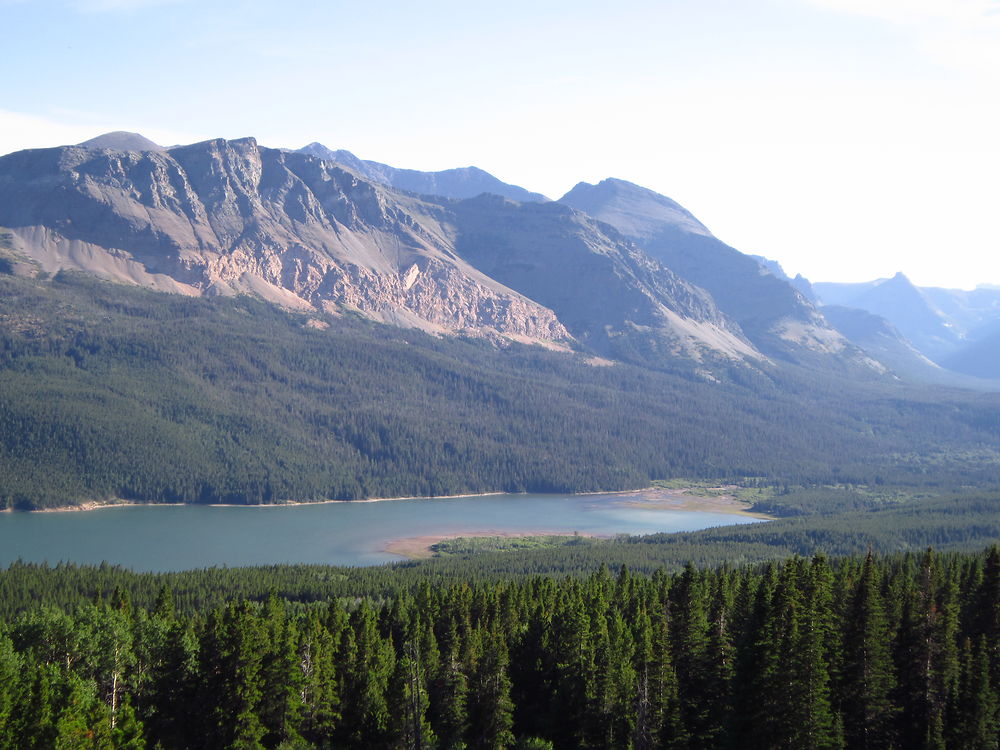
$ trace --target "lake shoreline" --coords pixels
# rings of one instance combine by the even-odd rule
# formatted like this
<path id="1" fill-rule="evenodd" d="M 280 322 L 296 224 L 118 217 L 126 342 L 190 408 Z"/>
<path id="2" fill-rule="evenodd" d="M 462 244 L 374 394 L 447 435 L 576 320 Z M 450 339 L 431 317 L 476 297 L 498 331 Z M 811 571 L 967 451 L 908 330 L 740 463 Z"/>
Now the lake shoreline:
<path id="1" fill-rule="evenodd" d="M 654 486 L 633 490 L 599 491 L 574 493 L 550 493 L 576 497 L 603 496 L 635 497 L 634 501 L 625 503 L 631 507 L 650 510 L 672 510 L 717 513 L 728 515 L 737 515 L 765 520 L 773 520 L 773 516 L 753 512 L 748 504 L 730 495 L 699 495 L 690 493 L 702 488 L 686 488 L 670 489 Z M 510 493 L 496 491 L 480 493 L 467 493 L 439 496 L 406 496 L 371 498 L 352 500 L 285 501 L 280 503 L 256 504 L 222 503 L 158 503 L 121 500 L 97 501 L 88 501 L 78 504 L 26 510 L 7 508 L 0 512 L 15 513 L 45 513 L 86 512 L 110 508 L 137 507 L 172 507 L 187 506 L 253 508 L 273 508 L 304 507 L 331 504 L 357 504 L 413 500 L 441 500 L 508 495 L 545 494 L 549 493 Z"/>
<path id="2" fill-rule="evenodd" d="M 534 529 L 513 531 L 509 530 L 478 530 L 428 534 L 409 537 L 402 537 L 390 540 L 381 547 L 380 551 L 399 556 L 406 560 L 422 560 L 434 557 L 433 546 L 443 541 L 466 538 L 493 538 L 516 539 L 531 537 L 565 537 L 612 538 L 608 535 L 576 532 L 555 532 L 544 529 Z"/>
<path id="3" fill-rule="evenodd" d="M 103 501 L 87 501 L 80 504 L 23 510 L 6 508 L 2 512 L 45 513 L 74 512 L 86 512 L 108 508 L 135 507 L 179 507 L 183 506 L 204 507 L 249 508 L 280 508 L 314 506 L 329 504 L 356 504 L 408 500 L 453 499 L 492 496 L 508 494 L 530 494 L 521 493 L 486 492 L 488 493 L 469 493 L 441 496 L 407 496 L 345 500 L 289 501 L 274 503 L 247 504 L 239 503 L 170 503 L 140 502 L 121 500 Z M 606 493 L 578 493 L 582 495 L 591 494 L 618 494 L 614 492 Z"/>
<path id="4" fill-rule="evenodd" d="M 599 493 L 578 493 L 577 496 L 594 495 L 615 495 L 622 498 L 635 498 L 622 502 L 625 506 L 642 510 L 711 513 L 723 515 L 732 515 L 763 520 L 774 520 L 774 516 L 752 512 L 747 504 L 730 495 L 696 495 L 688 494 L 693 488 L 669 489 L 657 487 L 651 487 L 646 489 Z M 434 558 L 433 546 L 442 541 L 471 537 L 496 537 L 511 539 L 539 536 L 584 536 L 592 538 L 612 538 L 607 535 L 581 533 L 574 531 L 557 531 L 536 528 L 519 531 L 472 528 L 465 531 L 418 535 L 391 539 L 381 547 L 380 551 L 399 556 L 407 560 L 420 560 Z"/>

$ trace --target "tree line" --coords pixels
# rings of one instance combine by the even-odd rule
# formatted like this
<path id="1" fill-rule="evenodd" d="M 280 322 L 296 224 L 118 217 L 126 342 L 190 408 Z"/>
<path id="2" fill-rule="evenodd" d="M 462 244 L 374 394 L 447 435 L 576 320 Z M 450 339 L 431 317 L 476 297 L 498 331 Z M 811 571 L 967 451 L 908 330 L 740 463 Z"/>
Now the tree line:
<path id="1" fill-rule="evenodd" d="M 73 607 L 58 606 L 61 571 L 48 571 L 49 604 L 5 617 L 0 632 L 0 748 L 310 748 L 333 747 L 398 748 L 995 748 L 1000 740 L 1000 547 L 980 553 L 798 558 L 750 566 L 701 570 L 690 564 L 677 574 L 598 570 L 585 577 L 534 577 L 494 582 L 384 585 L 379 594 L 311 598 L 306 587 L 298 598 L 238 599 L 189 612 L 178 607 L 170 586 L 143 593 L 151 604 L 139 606 L 123 588 Z"/>

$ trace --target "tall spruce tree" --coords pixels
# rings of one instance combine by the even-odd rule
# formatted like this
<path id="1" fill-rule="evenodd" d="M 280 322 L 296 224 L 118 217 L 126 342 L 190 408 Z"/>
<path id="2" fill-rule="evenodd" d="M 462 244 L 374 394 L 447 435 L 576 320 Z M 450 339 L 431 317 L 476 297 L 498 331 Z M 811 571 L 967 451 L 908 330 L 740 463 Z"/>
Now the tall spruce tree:
<path id="1" fill-rule="evenodd" d="M 513 724 L 513 705 L 510 698 L 509 657 L 503 635 L 495 631 L 481 629 L 476 631 L 473 641 L 475 654 L 473 672 L 470 687 L 468 746 L 474 750 L 504 750 L 514 745 Z"/>
<path id="2" fill-rule="evenodd" d="M 709 676 L 712 668 L 709 662 L 709 635 L 708 608 L 703 577 L 689 562 L 671 592 L 671 616 L 674 662 L 677 676 L 682 721 L 692 750 L 713 748 L 717 739 L 714 735 L 713 707 L 709 703 Z"/>
<path id="3" fill-rule="evenodd" d="M 958 608 L 955 581 L 948 571 L 942 570 L 938 556 L 928 549 L 920 561 L 917 584 L 905 605 L 899 642 L 900 703 L 903 709 L 899 740 L 908 747 L 944 750 L 946 743 L 945 730 L 946 712 L 957 690 L 958 670 L 957 638 L 958 626 L 957 616 Z"/>
<path id="4" fill-rule="evenodd" d="M 957 699 L 952 708 L 949 746 L 966 750 L 996 750 L 1000 745 L 1000 702 L 991 682 L 989 658 L 989 649 L 982 637 L 974 648 L 971 639 L 966 638 L 963 646 L 961 676 Z"/>
<path id="5" fill-rule="evenodd" d="M 879 567 L 869 550 L 851 598 L 844 630 L 843 657 L 843 671 L 840 692 L 844 715 L 844 731 L 847 747 L 859 750 L 886 750 L 894 745 L 894 723 L 898 709 L 892 698 L 896 683 L 891 656 L 892 639 L 888 627 L 880 584 Z"/>

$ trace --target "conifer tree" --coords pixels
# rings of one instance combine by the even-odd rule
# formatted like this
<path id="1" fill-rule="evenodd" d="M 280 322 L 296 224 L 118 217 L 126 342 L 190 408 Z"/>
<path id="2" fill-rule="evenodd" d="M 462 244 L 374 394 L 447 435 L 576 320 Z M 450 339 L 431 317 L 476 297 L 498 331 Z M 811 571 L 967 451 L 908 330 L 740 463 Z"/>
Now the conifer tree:
<path id="1" fill-rule="evenodd" d="M 942 750 L 945 746 L 945 712 L 953 701 L 958 679 L 957 632 L 957 600 L 953 578 L 941 569 L 936 553 L 928 549 L 919 563 L 917 587 L 906 603 L 899 641 L 900 687 L 901 703 L 903 708 L 900 740 L 909 747 Z"/>
<path id="2" fill-rule="evenodd" d="M 34 673 L 26 693 L 22 710 L 13 723 L 12 732 L 21 744 L 13 746 L 21 750 L 48 750 L 54 746 L 57 732 L 56 689 L 58 682 L 58 667 L 46 664 L 37 664 L 34 668 Z"/>
<path id="3" fill-rule="evenodd" d="M 342 695 L 351 697 L 343 705 L 341 726 L 337 734 L 346 745 L 382 748 L 389 745 L 389 719 L 390 709 L 387 698 L 389 681 L 395 666 L 394 652 L 391 642 L 383 638 L 379 632 L 374 612 L 365 600 L 352 615 L 340 661 L 342 671 Z"/>
<path id="4" fill-rule="evenodd" d="M 993 544 L 988 551 L 983 569 L 982 581 L 975 597 L 975 620 L 973 635 L 982 638 L 987 650 L 993 689 L 1000 691 L 1000 546 Z"/>
<path id="5" fill-rule="evenodd" d="M 843 673 L 840 693 L 844 714 L 844 730 L 846 745 L 853 750 L 882 750 L 893 746 L 893 723 L 898 710 L 892 699 L 896 683 L 892 665 L 890 648 L 891 640 L 886 619 L 877 564 L 869 550 L 849 604 L 845 625 L 843 654 Z"/>
<path id="6" fill-rule="evenodd" d="M 591 619 L 582 599 L 578 584 L 574 584 L 563 596 L 552 619 L 552 633 L 547 645 L 553 655 L 554 691 L 550 705 L 552 711 L 549 723 L 555 745 L 562 747 L 581 747 L 586 745 L 586 734 L 590 719 L 589 711 L 593 701 L 595 673 Z"/>
<path id="7" fill-rule="evenodd" d="M 470 690 L 468 743 L 471 750 L 503 750 L 512 746 L 514 742 L 513 727 L 513 705 L 510 699 L 509 658 L 505 642 L 498 632 L 487 630 L 478 630 L 474 639 L 476 656 Z"/>
<path id="8" fill-rule="evenodd" d="M 798 734 L 799 747 L 820 750 L 836 750 L 843 747 L 842 727 L 832 703 L 831 677 L 828 665 L 832 659 L 830 651 L 835 637 L 834 617 L 832 609 L 833 591 L 832 573 L 824 556 L 816 556 L 804 578 L 803 606 L 804 610 L 798 642 L 793 653 L 798 663 L 798 670 L 801 682 L 803 712 Z"/>
<path id="9" fill-rule="evenodd" d="M 649 685 L 652 714 L 652 725 L 655 729 L 652 746 L 672 750 L 680 750 L 687 748 L 689 738 L 682 719 L 677 675 L 674 667 L 668 621 L 665 610 L 661 603 L 652 622 L 652 652 L 649 667 Z"/>
<path id="10" fill-rule="evenodd" d="M 13 644 L 9 638 L 4 635 L 0 634 L 0 750 L 14 749 L 16 737 L 13 726 L 17 713 L 23 710 L 23 687 L 22 672 L 24 665 L 22 657 L 14 651 Z"/>
<path id="11" fill-rule="evenodd" d="M 272 593 L 265 604 L 262 620 L 262 625 L 265 645 L 261 660 L 261 699 L 258 713 L 266 731 L 263 740 L 266 745 L 273 746 L 285 740 L 298 740 L 298 727 L 301 721 L 302 705 L 303 675 L 298 653 L 298 635 L 286 612 L 284 602 Z"/>
<path id="12" fill-rule="evenodd" d="M 93 684 L 84 681 L 75 675 L 71 674 L 66 677 L 63 699 L 60 701 L 63 707 L 56 721 L 54 742 L 52 746 L 55 750 L 113 750 L 109 712 L 96 697 Z"/>
<path id="13" fill-rule="evenodd" d="M 706 726 L 706 735 L 716 746 L 720 745 L 727 731 L 733 707 L 732 684 L 735 674 L 735 653 L 730 614 L 732 606 L 729 575 L 723 572 L 715 573 L 709 608 L 709 637 L 706 657 L 709 668 L 707 676 L 707 700 L 715 707 Z"/>
<path id="14" fill-rule="evenodd" d="M 708 613 L 703 579 L 690 562 L 680 576 L 671 592 L 671 615 L 674 661 L 678 682 L 681 716 L 692 750 L 699 748 L 712 748 L 715 740 L 713 736 L 711 708 L 708 701 L 710 666 L 708 662 L 709 634 Z"/>
<path id="15" fill-rule="evenodd" d="M 116 750 L 144 750 L 146 743 L 144 737 L 144 725 L 139 719 L 131 703 L 127 700 L 119 708 L 117 722 L 112 731 L 112 744 Z"/>
<path id="16" fill-rule="evenodd" d="M 443 642 L 444 649 L 437 676 L 432 685 L 432 724 L 442 750 L 456 750 L 463 746 L 468 727 L 468 678 L 464 669 L 460 652 L 461 644 L 454 621 L 449 621 L 449 631 Z"/>
<path id="17" fill-rule="evenodd" d="M 392 746 L 401 750 L 427 750 L 436 746 L 436 738 L 427 717 L 429 702 L 424 669 L 418 640 L 411 640 L 404 644 L 403 653 L 396 658 L 395 667 L 389 686 L 389 703 L 393 708 L 390 717 L 390 733 L 392 737 Z"/>
<path id="18" fill-rule="evenodd" d="M 599 630 L 600 643 L 595 644 L 596 691 L 592 714 L 592 743 L 593 747 L 624 748 L 630 744 L 636 723 L 635 714 L 636 674 L 632 663 L 634 648 L 631 634 L 618 611 L 608 614 L 606 626 Z"/>
<path id="19" fill-rule="evenodd" d="M 205 732 L 210 740 L 218 745 L 241 750 L 259 750 L 265 730 L 258 713 L 262 696 L 261 662 L 266 647 L 264 629 L 251 604 L 232 604 L 222 611 L 213 612 L 209 619 L 202 641 L 200 671 L 204 679 L 200 691 L 199 703 L 213 708 L 206 714 Z"/>
<path id="20" fill-rule="evenodd" d="M 329 631 L 322 623 L 317 613 L 311 612 L 300 633 L 297 650 L 301 675 L 301 698 L 302 708 L 301 735 L 314 744 L 321 745 L 331 740 L 340 718 L 340 696 L 337 689 L 335 658 L 335 644 Z"/>
<path id="21" fill-rule="evenodd" d="M 985 638 L 981 637 L 974 648 L 970 638 L 964 641 L 961 676 L 958 698 L 953 710 L 953 726 L 949 746 L 969 750 L 996 750 L 1000 745 L 1000 701 L 992 683 L 990 674 L 989 651 Z"/>

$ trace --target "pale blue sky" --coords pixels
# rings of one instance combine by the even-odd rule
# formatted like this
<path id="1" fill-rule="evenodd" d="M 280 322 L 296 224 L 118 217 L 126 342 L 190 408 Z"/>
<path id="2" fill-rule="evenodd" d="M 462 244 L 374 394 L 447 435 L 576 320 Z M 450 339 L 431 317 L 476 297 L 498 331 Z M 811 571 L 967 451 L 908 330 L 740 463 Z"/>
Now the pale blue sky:
<path id="1" fill-rule="evenodd" d="M 401 167 L 436 169 L 475 164 L 509 181 L 556 198 L 577 183 L 616 175 L 665 193 L 688 207 L 722 239 L 747 252 L 762 253 L 815 280 L 862 280 L 904 271 L 919 284 L 958 286 L 1000 281 L 1000 8 L 998 0 L 684 0 L 596 2 L 396 3 L 223 2 L 174 0 L 0 0 L 0 23 L 5 31 L 0 63 L 0 152 L 79 141 L 110 129 L 137 130 L 162 143 L 252 135 L 268 146 L 299 147 L 313 140 Z"/>

